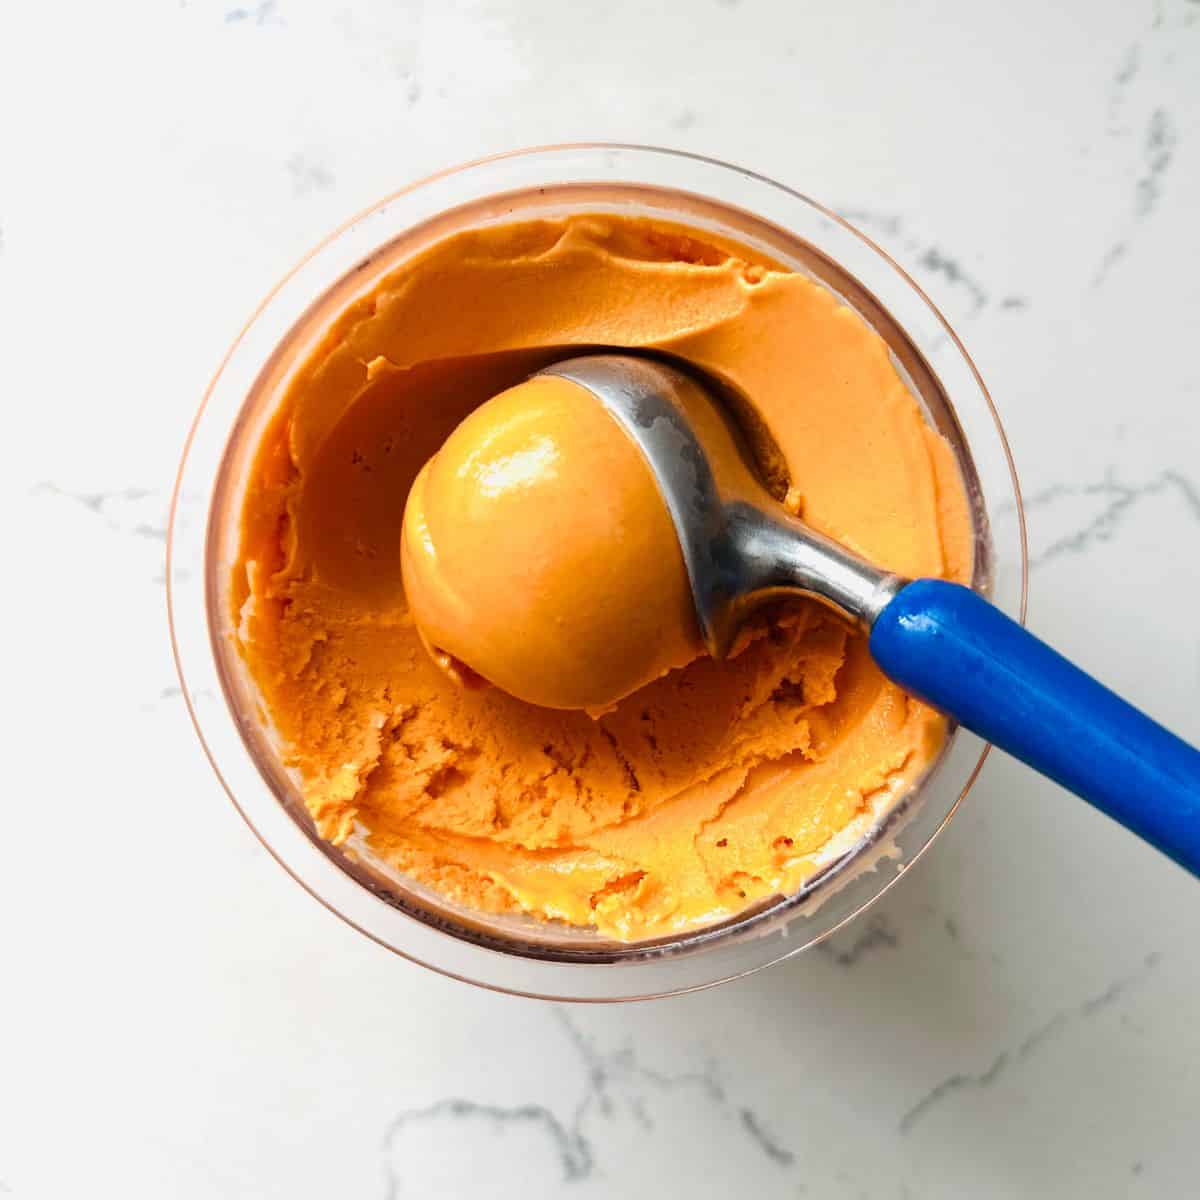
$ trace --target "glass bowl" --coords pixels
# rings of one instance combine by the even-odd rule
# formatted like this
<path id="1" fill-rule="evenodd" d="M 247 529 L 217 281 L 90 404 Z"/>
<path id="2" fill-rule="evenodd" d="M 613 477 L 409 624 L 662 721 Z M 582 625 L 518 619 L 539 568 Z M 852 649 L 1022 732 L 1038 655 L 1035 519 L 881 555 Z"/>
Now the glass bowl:
<path id="1" fill-rule="evenodd" d="M 1012 617 L 1023 621 L 1027 578 L 1025 535 L 1018 483 L 1003 431 L 984 384 L 957 336 L 918 285 L 873 242 L 820 204 L 760 175 L 693 154 L 630 145 L 582 144 L 519 150 L 442 172 L 391 195 L 335 232 L 297 265 L 258 308 L 227 354 L 203 399 L 186 445 L 173 496 L 167 551 L 167 598 L 172 640 L 183 693 L 204 749 L 235 806 L 278 863 L 326 907 L 380 945 L 447 975 L 498 990 L 546 998 L 607 1001 L 677 994 L 731 980 L 798 953 L 829 935 L 877 900 L 933 842 L 979 773 L 988 746 L 966 730 L 954 730 L 942 755 L 923 781 L 851 845 L 841 846 L 797 895 L 773 897 L 719 924 L 653 942 L 619 943 L 578 927 L 464 910 L 374 860 L 361 838 L 337 849 L 318 836 L 267 730 L 253 687 L 233 647 L 226 594 L 247 467 L 282 384 L 305 357 L 322 325 L 411 251 L 464 226 L 579 210 L 645 213 L 722 232 L 818 279 L 850 305 L 889 343 L 894 361 L 925 412 L 954 448 L 972 503 L 976 538 L 972 585 Z"/>

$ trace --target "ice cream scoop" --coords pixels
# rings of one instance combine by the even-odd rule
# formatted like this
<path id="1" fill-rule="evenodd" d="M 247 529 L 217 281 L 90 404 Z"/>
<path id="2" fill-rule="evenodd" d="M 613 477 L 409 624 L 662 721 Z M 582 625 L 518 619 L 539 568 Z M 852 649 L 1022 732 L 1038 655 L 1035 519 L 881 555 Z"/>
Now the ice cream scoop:
<path id="1" fill-rule="evenodd" d="M 724 407 L 699 377 L 651 357 L 601 354 L 575 358 L 547 368 L 541 375 L 569 381 L 589 393 L 634 443 L 650 469 L 672 521 L 689 579 L 698 627 L 711 655 L 723 657 L 745 616 L 766 598 L 795 593 L 823 601 L 868 633 L 871 653 L 879 667 L 902 687 L 1093 804 L 1200 876 L 1200 753 L 1083 672 L 969 588 L 939 579 L 907 580 L 880 569 L 812 529 L 778 505 L 757 478 Z"/>
<path id="2" fill-rule="evenodd" d="M 903 688 L 1083 797 L 1200 875 L 1200 753 L 1110 692 L 966 587 L 937 578 L 909 580 L 877 566 L 794 517 L 766 488 L 715 381 L 656 356 L 600 353 L 560 361 L 484 404 L 459 426 L 418 476 L 407 501 L 401 549 L 406 594 L 419 633 L 436 660 L 461 683 L 481 678 L 534 705 L 599 711 L 704 651 L 724 659 L 751 611 L 772 597 L 805 596 L 828 606 L 865 633 L 876 665 Z"/>

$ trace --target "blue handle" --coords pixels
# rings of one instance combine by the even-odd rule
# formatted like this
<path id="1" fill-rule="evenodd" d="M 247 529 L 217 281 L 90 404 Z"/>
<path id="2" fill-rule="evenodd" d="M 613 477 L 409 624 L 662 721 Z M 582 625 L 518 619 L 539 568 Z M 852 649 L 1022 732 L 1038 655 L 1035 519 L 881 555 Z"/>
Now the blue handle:
<path id="1" fill-rule="evenodd" d="M 1200 753 L 1117 696 L 966 587 L 934 579 L 922 579 L 906 585 L 879 615 L 870 635 L 870 650 L 883 671 L 907 690 L 958 720 L 961 724 L 1066 787 L 1200 877 Z"/>

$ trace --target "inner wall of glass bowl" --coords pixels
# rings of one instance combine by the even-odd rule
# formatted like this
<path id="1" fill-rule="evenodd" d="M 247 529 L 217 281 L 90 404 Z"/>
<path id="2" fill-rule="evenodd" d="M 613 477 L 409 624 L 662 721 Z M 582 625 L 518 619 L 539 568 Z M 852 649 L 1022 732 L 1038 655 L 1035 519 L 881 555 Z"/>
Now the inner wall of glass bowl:
<path id="1" fill-rule="evenodd" d="M 599 211 L 652 217 L 709 231 L 750 247 L 821 283 L 859 314 L 888 344 L 893 362 L 930 422 L 953 447 L 972 507 L 975 530 L 972 582 L 978 591 L 990 592 L 993 555 L 982 488 L 961 424 L 935 372 L 902 327 L 861 282 L 810 243 L 743 210 L 695 194 L 633 185 L 584 184 L 542 188 L 499 194 L 447 211 L 379 247 L 317 299 L 269 357 L 231 432 L 214 489 L 206 559 L 206 595 L 213 650 L 226 699 L 257 768 L 280 803 L 326 857 L 385 902 L 448 934 L 504 952 L 553 960 L 601 962 L 673 955 L 727 939 L 770 932 L 802 910 L 809 911 L 863 870 L 874 865 L 918 807 L 927 782 L 940 770 L 955 742 L 954 732 L 924 780 L 881 816 L 872 831 L 854 845 L 840 848 L 797 895 L 768 899 L 724 921 L 670 938 L 626 944 L 601 937 L 596 931 L 520 916 L 488 914 L 466 909 L 401 874 L 377 857 L 361 834 L 336 849 L 318 835 L 301 798 L 300 778 L 283 765 L 279 739 L 236 646 L 229 588 L 238 551 L 240 515 L 252 463 L 260 441 L 290 381 L 338 314 L 414 254 L 460 229 L 533 218 Z"/>

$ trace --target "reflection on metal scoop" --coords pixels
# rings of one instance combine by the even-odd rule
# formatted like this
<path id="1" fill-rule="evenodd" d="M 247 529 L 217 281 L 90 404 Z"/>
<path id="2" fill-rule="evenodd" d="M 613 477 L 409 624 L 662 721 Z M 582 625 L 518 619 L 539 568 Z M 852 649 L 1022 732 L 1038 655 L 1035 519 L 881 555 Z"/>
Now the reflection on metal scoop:
<path id="1" fill-rule="evenodd" d="M 1079 795 L 1200 876 L 1200 753 L 1102 686 L 968 588 L 938 579 L 904 580 L 874 566 L 810 528 L 777 504 L 755 475 L 735 431 L 713 393 L 692 374 L 650 357 L 600 353 L 559 362 L 541 373 L 563 377 L 585 388 L 627 432 L 649 465 L 673 522 L 685 560 L 701 631 L 710 653 L 723 658 L 745 616 L 764 599 L 788 594 L 809 596 L 831 606 L 869 635 L 870 652 L 881 669 L 904 688 Z"/>

